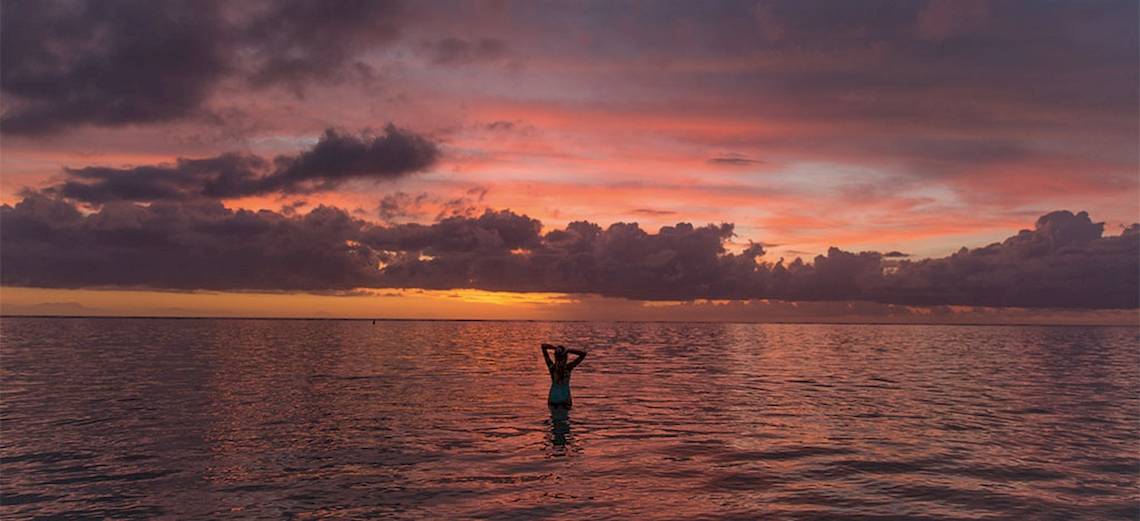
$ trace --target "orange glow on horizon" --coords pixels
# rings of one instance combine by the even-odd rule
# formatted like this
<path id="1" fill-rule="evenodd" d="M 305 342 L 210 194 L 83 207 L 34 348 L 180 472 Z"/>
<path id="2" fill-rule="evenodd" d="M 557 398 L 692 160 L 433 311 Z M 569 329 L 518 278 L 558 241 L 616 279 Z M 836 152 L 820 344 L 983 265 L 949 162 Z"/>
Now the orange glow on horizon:
<path id="1" fill-rule="evenodd" d="M 261 318 L 527 320 L 594 320 L 750 322 L 912 323 L 1128 325 L 1140 327 L 1140 317 L 1135 310 L 1044 310 L 1004 308 L 893 306 L 860 302 L 790 302 L 766 300 L 737 301 L 700 299 L 693 301 L 638 301 L 589 295 L 507 292 L 467 289 L 445 290 L 397 289 L 390 290 L 364 289 L 341 295 L 239 292 L 174 292 L 116 289 L 82 290 L 0 287 L 0 314 L 7 316 L 121 316 Z"/>

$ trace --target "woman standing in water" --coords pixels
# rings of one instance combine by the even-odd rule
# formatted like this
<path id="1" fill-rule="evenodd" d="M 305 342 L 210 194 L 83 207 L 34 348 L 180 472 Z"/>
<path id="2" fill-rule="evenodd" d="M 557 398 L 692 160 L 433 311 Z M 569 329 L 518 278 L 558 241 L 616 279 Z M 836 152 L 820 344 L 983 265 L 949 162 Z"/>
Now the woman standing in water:
<path id="1" fill-rule="evenodd" d="M 552 380 L 551 386 L 548 398 L 548 404 L 552 407 L 558 407 L 568 409 L 572 406 L 570 387 L 570 375 L 572 370 L 583 361 L 587 354 L 585 351 L 546 344 L 542 344 L 541 349 Z M 567 360 L 570 353 L 576 355 L 576 359 L 572 361 Z M 552 361 L 549 351 L 554 351 L 554 358 Z"/>

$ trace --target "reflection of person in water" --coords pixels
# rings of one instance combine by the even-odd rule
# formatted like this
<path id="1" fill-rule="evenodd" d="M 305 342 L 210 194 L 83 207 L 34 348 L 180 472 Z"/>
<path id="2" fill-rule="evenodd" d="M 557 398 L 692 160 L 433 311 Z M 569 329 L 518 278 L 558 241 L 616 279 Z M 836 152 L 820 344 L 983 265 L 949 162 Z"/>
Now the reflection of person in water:
<path id="1" fill-rule="evenodd" d="M 563 447 L 567 445 L 570 432 L 570 426 L 569 409 L 564 407 L 552 405 L 550 406 L 551 418 L 551 441 L 554 446 L 559 447 Z"/>
<path id="2" fill-rule="evenodd" d="M 567 409 L 571 408 L 572 402 L 570 388 L 570 379 L 571 371 L 585 359 L 587 352 L 575 349 L 568 349 L 563 346 L 555 346 L 548 344 L 542 344 L 541 349 L 549 371 L 552 382 L 548 398 L 548 403 L 552 408 L 557 407 Z M 577 356 L 573 361 L 569 361 L 569 353 Z M 554 358 L 551 360 L 550 351 L 554 351 Z"/>

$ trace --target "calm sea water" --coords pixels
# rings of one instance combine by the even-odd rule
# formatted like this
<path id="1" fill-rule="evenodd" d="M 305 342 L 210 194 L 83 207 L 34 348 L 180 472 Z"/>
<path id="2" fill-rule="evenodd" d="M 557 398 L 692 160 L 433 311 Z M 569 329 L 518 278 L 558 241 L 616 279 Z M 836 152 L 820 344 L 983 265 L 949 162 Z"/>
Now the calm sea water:
<path id="1" fill-rule="evenodd" d="M 133 518 L 449 518 L 480 517 L 864 519 L 1134 519 L 1140 515 L 1140 353 L 1136 328 L 897 326 L 480 322 L 420 322 L 3 318 L 2 324 L 0 435 L 2 517 Z M 553 417 L 544 402 L 550 383 L 537 345 L 546 340 L 586 348 L 591 355 L 573 374 L 574 408 L 567 418 Z"/>

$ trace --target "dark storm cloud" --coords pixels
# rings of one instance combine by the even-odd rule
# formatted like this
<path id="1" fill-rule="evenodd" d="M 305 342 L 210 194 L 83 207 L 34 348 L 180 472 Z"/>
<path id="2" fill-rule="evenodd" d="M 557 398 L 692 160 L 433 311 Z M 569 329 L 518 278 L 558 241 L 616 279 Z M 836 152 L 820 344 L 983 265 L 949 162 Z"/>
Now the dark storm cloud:
<path id="1" fill-rule="evenodd" d="M 394 39 L 400 4 L 385 0 L 361 0 L 317 2 L 295 0 L 232 4 L 208 0 L 150 2 L 131 0 L 51 1 L 3 0 L 0 21 L 0 86 L 5 94 L 2 130 L 10 134 L 46 134 L 85 124 L 111 127 L 139 123 L 165 122 L 203 114 L 203 106 L 220 81 L 234 76 L 256 87 L 284 84 L 300 90 L 310 80 L 335 81 L 347 71 L 369 68 L 356 59 L 363 52 Z"/>
<path id="2" fill-rule="evenodd" d="M 331 3 L 307 0 L 274 0 L 255 12 L 236 34 L 239 47 L 249 59 L 249 78 L 255 85 L 271 85 L 283 81 L 300 87 L 308 80 L 328 81 L 343 73 L 347 66 L 368 69 L 367 65 L 357 60 L 358 56 L 367 49 L 393 41 L 398 36 L 398 26 L 403 9 L 401 3 L 393 0 L 339 0 Z"/>
<path id="3" fill-rule="evenodd" d="M 264 191 L 282 190 L 286 192 L 307 191 L 332 188 L 344 180 L 355 177 L 394 178 L 429 167 L 438 159 L 439 151 L 435 143 L 422 136 L 388 125 L 381 136 L 361 138 L 343 134 L 329 128 L 312 149 L 303 152 L 297 156 L 278 156 L 274 161 L 276 169 L 273 173 L 259 180 L 259 188 Z"/>
<path id="4" fill-rule="evenodd" d="M 384 230 L 365 241 L 382 249 L 414 246 L 414 254 L 403 253 L 392 257 L 384 269 L 386 283 L 403 287 L 419 287 L 437 289 L 469 287 L 492 290 L 582 292 L 639 299 L 685 299 L 713 293 L 734 292 L 733 283 L 747 283 L 749 257 L 724 254 L 720 243 L 731 234 L 731 225 L 695 227 L 686 224 L 663 228 L 656 234 L 647 233 L 634 224 L 617 223 L 605 229 L 588 222 L 571 222 L 566 228 L 540 235 L 541 224 L 537 221 L 505 212 L 488 212 L 479 218 L 470 220 L 445 220 L 415 237 L 421 242 L 409 242 L 396 230 Z"/>
<path id="5" fill-rule="evenodd" d="M 1085 212 L 1058 211 L 1039 217 L 1034 230 L 1024 230 L 1002 242 L 973 250 L 963 249 L 949 257 L 912 262 L 904 261 L 893 276 L 884 278 L 880 292 L 884 301 L 915 304 L 927 303 L 1014 307 L 1136 308 L 1140 295 L 1140 225 L 1134 224 L 1118 236 L 1103 237 L 1103 223 L 1094 223 Z"/>
<path id="6" fill-rule="evenodd" d="M 167 121 L 195 113 L 208 96 L 214 84 L 227 73 L 229 62 L 219 42 L 223 39 L 218 6 L 211 1 L 161 2 L 124 2 L 114 1 L 68 2 L 5 0 L 0 6 L 0 84 L 6 99 L 2 126 L 5 133 L 36 134 L 52 132 L 80 122 L 112 127 L 137 122 Z"/>
<path id="7" fill-rule="evenodd" d="M 438 64 L 472 64 L 498 60 L 511 54 L 506 41 L 547 63 L 661 63 L 660 71 L 622 81 L 636 99 L 618 99 L 623 89 L 605 93 L 613 103 L 669 98 L 669 94 L 724 100 L 733 112 L 766 120 L 786 118 L 872 127 L 855 139 L 846 127 L 836 127 L 841 136 L 791 143 L 819 153 L 920 156 L 933 161 L 971 163 L 979 153 L 995 160 L 1019 153 L 958 144 L 899 139 L 913 133 L 904 124 L 939 130 L 934 135 L 977 135 L 986 131 L 1050 129 L 1059 133 L 1127 138 L 1125 164 L 1135 163 L 1138 44 L 1135 1 L 1066 2 L 942 0 L 908 2 L 874 1 L 656 2 L 644 4 L 506 2 L 497 6 L 503 25 L 487 24 L 487 6 L 477 3 L 407 3 L 385 0 L 220 2 L 215 0 L 148 2 L 136 0 L 3 0 L 0 21 L 0 83 L 4 96 L 3 131 L 10 134 L 48 133 L 79 125 L 113 126 L 170 121 L 201 115 L 216 86 L 228 78 L 235 87 L 285 86 L 301 92 L 314 85 L 374 74 L 367 58 L 370 51 L 391 48 L 403 34 L 415 39 L 429 61 Z M 755 66 L 715 68 L 713 64 L 755 59 Z M 702 64 L 701 73 L 670 66 L 688 61 Z M 465 37 L 447 36 L 458 25 L 470 30 Z M 732 136 L 743 144 L 766 144 L 746 136 Z"/>
<path id="8" fill-rule="evenodd" d="M 0 251 L 1 279 L 4 285 L 68 288 L 101 286 L 158 288 L 182 290 L 203 289 L 212 290 L 239 289 L 317 291 L 342 290 L 376 285 L 379 281 L 374 251 L 347 242 L 360 235 L 361 223 L 340 210 L 321 207 L 305 215 L 291 218 L 274 212 L 229 211 L 216 201 L 184 203 L 158 202 L 145 207 L 127 203 L 108 204 L 95 214 L 83 215 L 68 203 L 33 194 L 13 207 L 0 207 L 3 247 Z"/>
<path id="9" fill-rule="evenodd" d="M 439 156 L 438 145 L 424 137 L 389 125 L 381 135 L 348 135 L 329 128 L 312 148 L 295 155 L 277 157 L 271 161 L 255 156 L 232 153 L 204 159 L 180 159 L 173 165 L 153 165 L 127 168 L 88 167 L 64 170 L 68 178 L 60 184 L 44 189 L 44 193 L 93 204 L 121 201 L 148 202 L 152 201 L 230 198 L 271 193 L 305 193 L 332 189 L 349 179 L 393 179 L 426 169 L 435 163 Z"/>
<path id="10" fill-rule="evenodd" d="M 582 220 L 544 233 L 539 221 L 507 211 L 488 211 L 477 217 L 450 217 L 433 224 L 378 225 L 354 218 L 341 209 L 321 207 L 305 215 L 227 210 L 215 201 L 157 202 L 147 206 L 118 202 L 86 215 L 65 201 L 33 193 L 14 206 L 0 206 L 0 283 L 6 285 L 63 288 L 104 287 L 140 287 L 166 289 L 341 291 L 357 288 L 475 289 L 583 293 L 643 300 L 730 299 L 856 300 L 898 304 L 1130 309 L 1140 307 L 1140 225 L 1134 225 L 1118 236 L 1103 236 L 1103 226 L 1082 213 L 1056 212 L 1041 217 L 1033 230 L 1025 230 L 1003 242 L 937 259 L 884 263 L 886 255 L 875 252 L 852 253 L 835 248 L 809 262 L 762 262 L 764 247 L 755 243 L 739 254 L 726 251 L 725 242 L 734 235 L 732 224 L 696 226 L 683 223 L 650 233 L 635 224 L 617 223 L 605 228 Z"/>

